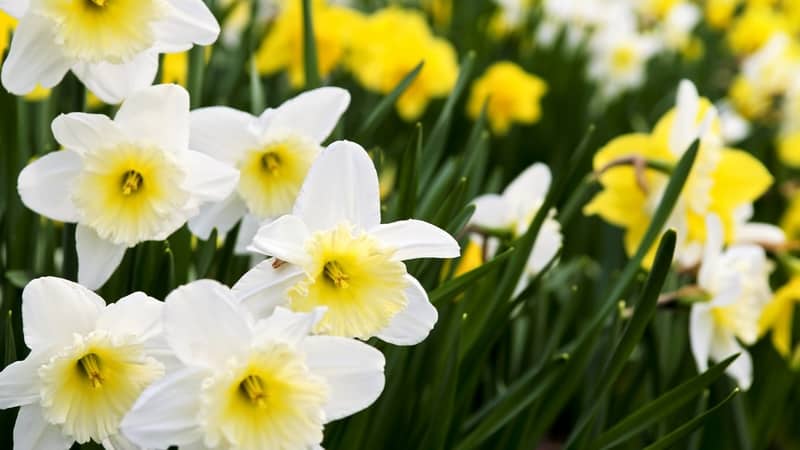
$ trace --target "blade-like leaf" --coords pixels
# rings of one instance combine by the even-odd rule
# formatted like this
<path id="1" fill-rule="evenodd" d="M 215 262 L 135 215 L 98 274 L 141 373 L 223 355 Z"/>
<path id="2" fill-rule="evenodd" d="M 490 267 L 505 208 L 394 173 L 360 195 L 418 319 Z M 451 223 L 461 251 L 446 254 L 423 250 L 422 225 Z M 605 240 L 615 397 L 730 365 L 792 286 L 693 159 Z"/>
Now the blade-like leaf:
<path id="1" fill-rule="evenodd" d="M 408 72 L 404 77 L 390 93 L 383 98 L 373 110 L 364 122 L 357 133 L 363 140 L 371 136 L 374 131 L 387 117 L 392 110 L 398 98 L 404 93 L 419 74 L 424 65 L 424 61 L 420 61 L 415 68 Z"/>
<path id="2" fill-rule="evenodd" d="M 318 66 L 318 57 L 314 30 L 312 4 L 312 0 L 302 0 L 303 12 L 303 59 L 304 65 L 305 85 L 308 90 L 320 86 L 320 76 Z"/>
<path id="3" fill-rule="evenodd" d="M 430 301 L 435 304 L 447 298 L 450 298 L 462 292 L 479 280 L 498 267 L 513 254 L 515 248 L 510 248 L 479 267 L 468 272 L 441 285 L 430 293 Z"/>

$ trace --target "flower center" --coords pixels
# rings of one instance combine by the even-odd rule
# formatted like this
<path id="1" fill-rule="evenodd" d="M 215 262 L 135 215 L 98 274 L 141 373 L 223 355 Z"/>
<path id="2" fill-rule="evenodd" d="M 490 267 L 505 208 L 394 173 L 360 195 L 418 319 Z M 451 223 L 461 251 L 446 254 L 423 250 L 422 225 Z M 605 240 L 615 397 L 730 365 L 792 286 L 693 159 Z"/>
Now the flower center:
<path id="1" fill-rule="evenodd" d="M 266 171 L 269 175 L 274 176 L 278 176 L 281 165 L 281 159 L 279 155 L 275 152 L 266 152 L 261 158 L 261 164 L 262 170 Z"/>
<path id="2" fill-rule="evenodd" d="M 617 48 L 613 51 L 612 58 L 612 65 L 616 70 L 620 71 L 624 71 L 630 68 L 634 64 L 636 57 L 634 50 L 630 46 L 624 45 Z"/>
<path id="3" fill-rule="evenodd" d="M 122 180 L 122 195 L 127 196 L 137 193 L 140 189 L 143 183 L 143 179 L 142 175 L 138 172 L 134 170 L 129 170 L 124 173 Z"/>
<path id="4" fill-rule="evenodd" d="M 239 390 L 245 397 L 249 401 L 260 409 L 266 409 L 267 403 L 267 390 L 263 379 L 257 375 L 248 375 L 239 385 Z"/>
<path id="5" fill-rule="evenodd" d="M 349 287 L 349 280 L 350 278 L 339 263 L 335 261 L 330 261 L 325 264 L 324 269 L 324 275 L 335 287 L 340 288 L 345 288 Z"/>
<path id="6" fill-rule="evenodd" d="M 100 359 L 96 353 L 89 353 L 78 360 L 78 365 L 84 375 L 90 382 L 93 388 L 96 389 L 101 387 L 104 380 L 101 370 Z"/>
<path id="7" fill-rule="evenodd" d="M 86 0 L 90 7 L 91 6 L 101 8 L 105 6 L 107 2 L 107 0 Z"/>

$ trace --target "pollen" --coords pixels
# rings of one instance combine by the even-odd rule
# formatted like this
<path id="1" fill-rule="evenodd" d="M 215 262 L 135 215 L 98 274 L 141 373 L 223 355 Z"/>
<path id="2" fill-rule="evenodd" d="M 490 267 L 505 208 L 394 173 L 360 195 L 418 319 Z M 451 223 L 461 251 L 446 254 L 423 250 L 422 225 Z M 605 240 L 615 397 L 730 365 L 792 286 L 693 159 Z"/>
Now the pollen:
<path id="1" fill-rule="evenodd" d="M 267 391 L 264 380 L 259 375 L 249 375 L 239 384 L 239 390 L 252 404 L 260 409 L 266 409 L 267 403 Z"/>
<path id="2" fill-rule="evenodd" d="M 78 366 L 82 372 L 83 376 L 90 382 L 92 388 L 97 389 L 102 387 L 103 381 L 103 375 L 102 375 L 100 359 L 96 353 L 89 353 L 78 360 Z"/>
<path id="3" fill-rule="evenodd" d="M 326 278 L 338 288 L 345 288 L 349 287 L 349 276 L 338 262 L 334 261 L 330 261 L 325 264 L 324 269 L 324 274 Z"/>
<path id="4" fill-rule="evenodd" d="M 268 173 L 273 176 L 278 176 L 281 165 L 281 159 L 277 152 L 266 152 L 261 158 L 261 165 L 262 169 Z"/>
<path id="5" fill-rule="evenodd" d="M 87 0 L 90 6 L 103 7 L 106 5 L 107 1 L 108 0 Z"/>
<path id="6" fill-rule="evenodd" d="M 122 178 L 122 191 L 123 195 L 128 196 L 137 193 L 142 187 L 143 182 L 143 178 L 142 174 L 134 170 L 129 170 L 125 172 Z"/>

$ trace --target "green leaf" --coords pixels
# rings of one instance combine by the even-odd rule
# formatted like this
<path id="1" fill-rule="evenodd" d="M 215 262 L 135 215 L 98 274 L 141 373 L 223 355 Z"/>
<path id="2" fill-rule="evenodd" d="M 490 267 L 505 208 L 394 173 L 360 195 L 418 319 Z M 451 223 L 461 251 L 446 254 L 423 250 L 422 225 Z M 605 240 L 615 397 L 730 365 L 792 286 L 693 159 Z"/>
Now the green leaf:
<path id="1" fill-rule="evenodd" d="M 515 249 L 511 248 L 496 256 L 491 260 L 474 269 L 444 283 L 434 290 L 430 292 L 429 297 L 431 302 L 435 304 L 445 299 L 454 297 L 465 290 L 471 287 L 476 282 L 497 268 L 513 254 Z"/>
<path id="2" fill-rule="evenodd" d="M 662 420 L 703 392 L 707 387 L 721 376 L 727 368 L 738 356 L 738 354 L 730 357 L 710 368 L 701 374 L 694 377 L 643 406 L 609 429 L 601 434 L 588 448 L 598 450 L 608 448 L 624 442 L 645 428 Z"/>
<path id="3" fill-rule="evenodd" d="M 656 254 L 655 261 L 639 302 L 634 310 L 633 315 L 623 335 L 599 378 L 600 382 L 599 388 L 593 392 L 593 397 L 602 399 L 612 386 L 621 372 L 631 353 L 639 342 L 656 309 L 658 298 L 670 269 L 672 262 L 676 244 L 676 231 L 668 230 L 663 236 Z M 596 401 L 584 414 L 572 432 L 565 449 L 574 448 L 576 441 L 594 416 L 602 402 Z"/>
<path id="4" fill-rule="evenodd" d="M 404 77 L 390 93 L 382 99 L 369 115 L 360 128 L 357 134 L 363 140 L 371 136 L 377 127 L 382 124 L 392 110 L 398 98 L 404 93 L 419 74 L 423 67 L 425 61 L 420 61 L 415 68 L 408 72 Z"/>
<path id="5" fill-rule="evenodd" d="M 460 212 L 446 225 L 445 230 L 449 233 L 454 235 L 458 235 L 462 232 L 469 222 L 473 215 L 477 207 L 473 204 L 469 204 L 464 206 Z"/>
<path id="6" fill-rule="evenodd" d="M 21 289 L 25 287 L 34 277 L 28 272 L 23 270 L 8 270 L 5 275 L 7 280 L 14 286 Z"/>
<path id="7" fill-rule="evenodd" d="M 739 388 L 735 388 L 728 396 L 715 406 L 707 410 L 702 414 L 694 418 L 668 434 L 654 443 L 644 448 L 644 450 L 660 450 L 670 448 L 674 446 L 701 426 L 708 418 L 719 410 L 723 406 L 735 397 L 740 392 Z"/>
<path id="8" fill-rule="evenodd" d="M 217 247 L 217 231 L 215 228 L 211 233 L 208 240 L 197 240 L 197 247 L 194 253 L 195 259 L 195 267 L 199 278 L 205 277 L 209 272 Z"/>
<path id="9" fill-rule="evenodd" d="M 189 56 L 189 69 L 187 82 L 190 95 L 190 100 L 191 108 L 195 109 L 202 106 L 203 92 L 203 86 L 205 75 L 206 66 L 205 59 L 205 47 L 196 44 L 190 51 Z"/>
<path id="10" fill-rule="evenodd" d="M 254 55 L 250 57 L 249 71 L 250 103 L 251 109 L 251 113 L 255 115 L 259 115 L 263 113 L 265 108 L 265 99 L 263 86 L 259 74 L 257 70 Z"/>
<path id="11" fill-rule="evenodd" d="M 417 122 L 416 127 L 416 138 L 411 140 L 407 146 L 401 160 L 397 178 L 397 194 L 393 217 L 395 219 L 403 219 L 412 218 L 416 207 L 417 195 L 418 159 L 422 143 L 423 135 L 423 128 L 421 124 Z"/>
<path id="12" fill-rule="evenodd" d="M 305 82 L 306 89 L 310 89 L 320 86 L 320 76 L 318 66 L 318 60 L 313 22 L 312 0 L 303 0 L 302 4 L 303 8 L 303 50 Z"/>
<path id="13" fill-rule="evenodd" d="M 15 338 L 12 317 L 12 311 L 8 311 L 5 322 L 4 367 L 16 361 L 17 361 Z"/>
<path id="14" fill-rule="evenodd" d="M 423 186 L 427 185 L 429 181 L 436 171 L 444 149 L 456 104 L 468 84 L 474 64 L 475 58 L 475 52 L 470 51 L 463 60 L 460 66 L 458 79 L 439 116 L 434 126 L 424 149 L 422 172 L 421 180 Z"/>

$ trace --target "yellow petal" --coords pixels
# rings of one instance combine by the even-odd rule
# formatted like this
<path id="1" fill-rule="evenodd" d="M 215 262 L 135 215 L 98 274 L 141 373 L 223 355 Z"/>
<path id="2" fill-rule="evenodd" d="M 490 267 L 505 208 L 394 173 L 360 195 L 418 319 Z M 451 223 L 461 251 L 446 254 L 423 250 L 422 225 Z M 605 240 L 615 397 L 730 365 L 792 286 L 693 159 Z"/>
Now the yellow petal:
<path id="1" fill-rule="evenodd" d="M 713 175 L 714 183 L 711 189 L 712 210 L 719 212 L 727 212 L 732 213 L 733 209 L 745 204 L 753 202 L 766 192 L 773 181 L 773 177 L 761 162 L 746 152 L 732 149 L 725 149 Z"/>

